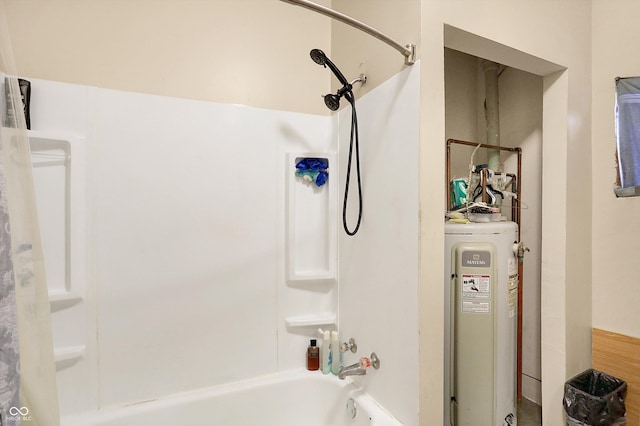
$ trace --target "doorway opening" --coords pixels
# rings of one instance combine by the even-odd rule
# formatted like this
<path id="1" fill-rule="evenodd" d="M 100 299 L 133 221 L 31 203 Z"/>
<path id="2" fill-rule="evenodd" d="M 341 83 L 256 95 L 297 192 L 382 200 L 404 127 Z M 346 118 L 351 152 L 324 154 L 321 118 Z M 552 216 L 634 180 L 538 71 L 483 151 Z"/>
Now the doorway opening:
<path id="1" fill-rule="evenodd" d="M 543 234 L 546 241 L 558 240 L 558 253 L 564 254 L 565 243 L 560 235 L 550 235 L 552 216 L 544 206 L 550 206 L 566 187 L 559 185 L 550 185 L 550 178 L 541 171 L 562 160 L 554 157 L 551 150 L 566 149 L 566 106 L 559 103 L 567 97 L 566 68 L 450 26 L 445 26 L 445 132 L 446 138 L 486 143 L 485 120 L 485 88 L 481 62 L 486 59 L 501 65 L 499 77 L 500 133 L 501 146 L 521 147 L 523 162 L 520 240 L 531 250 L 524 258 L 522 289 L 523 293 L 521 367 L 519 374 L 522 399 L 544 408 L 545 402 L 557 399 L 557 389 L 561 389 L 565 374 L 560 357 L 564 352 L 566 341 L 554 338 L 564 333 L 565 325 L 544 321 L 549 314 L 561 321 L 564 317 L 562 305 L 546 303 L 543 294 L 549 284 L 564 286 L 562 282 L 545 281 L 545 267 L 550 266 L 545 260 L 554 256 L 550 245 L 543 244 Z M 473 148 L 463 147 L 456 153 L 451 152 L 451 177 L 465 177 L 469 172 L 469 164 Z M 545 327 L 557 327 L 548 343 L 544 345 Z M 502 158 L 505 170 L 513 168 L 512 159 Z M 564 269 L 564 260 L 556 258 L 551 262 Z M 484 158 L 475 158 L 476 165 L 486 162 L 486 153 Z"/>

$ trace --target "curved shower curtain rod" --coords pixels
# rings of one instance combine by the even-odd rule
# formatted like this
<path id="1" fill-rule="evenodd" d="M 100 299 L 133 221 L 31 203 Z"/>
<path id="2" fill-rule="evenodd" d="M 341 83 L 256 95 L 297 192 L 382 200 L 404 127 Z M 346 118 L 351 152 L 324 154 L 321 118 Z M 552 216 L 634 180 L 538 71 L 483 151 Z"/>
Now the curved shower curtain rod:
<path id="1" fill-rule="evenodd" d="M 405 65 L 413 65 L 415 62 L 415 56 L 416 46 L 413 44 L 408 44 L 404 46 L 398 43 L 389 37 L 375 29 L 363 23 L 337 11 L 315 3 L 305 0 L 281 0 L 281 1 L 306 8 L 327 16 L 356 28 L 386 43 L 401 53 L 405 58 Z"/>

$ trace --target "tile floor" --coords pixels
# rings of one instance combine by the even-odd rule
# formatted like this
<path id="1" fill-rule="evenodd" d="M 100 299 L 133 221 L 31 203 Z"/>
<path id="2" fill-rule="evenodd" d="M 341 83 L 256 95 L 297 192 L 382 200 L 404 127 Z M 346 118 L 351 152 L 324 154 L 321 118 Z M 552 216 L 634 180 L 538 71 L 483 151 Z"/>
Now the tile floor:
<path id="1" fill-rule="evenodd" d="M 518 414 L 517 418 L 518 422 L 518 426 L 541 426 L 542 424 L 541 406 L 537 405 L 525 398 L 522 398 L 521 402 L 518 405 Z"/>

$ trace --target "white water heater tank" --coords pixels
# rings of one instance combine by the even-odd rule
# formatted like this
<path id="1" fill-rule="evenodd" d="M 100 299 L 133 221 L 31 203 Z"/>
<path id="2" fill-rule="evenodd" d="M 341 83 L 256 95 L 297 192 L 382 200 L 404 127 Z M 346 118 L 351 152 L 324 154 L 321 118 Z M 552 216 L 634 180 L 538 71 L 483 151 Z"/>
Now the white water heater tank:
<path id="1" fill-rule="evenodd" d="M 516 424 L 516 363 L 518 268 L 514 247 L 518 240 L 518 230 L 516 222 L 498 222 L 461 224 L 449 223 L 445 224 L 445 355 L 444 400 L 445 426 L 500 426 Z"/>

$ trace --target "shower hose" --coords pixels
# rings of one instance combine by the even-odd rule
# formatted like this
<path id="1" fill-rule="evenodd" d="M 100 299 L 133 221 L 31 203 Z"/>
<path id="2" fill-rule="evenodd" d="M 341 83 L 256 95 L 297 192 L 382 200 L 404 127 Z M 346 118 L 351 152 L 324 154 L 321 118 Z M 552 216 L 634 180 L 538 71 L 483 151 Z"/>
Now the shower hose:
<path id="1" fill-rule="evenodd" d="M 343 226 L 345 231 L 349 236 L 353 236 L 358 232 L 362 218 L 363 204 L 361 178 L 359 155 L 359 138 L 357 118 L 357 114 L 355 104 L 355 98 L 351 90 L 344 95 L 351 105 L 352 109 L 352 114 L 349 151 L 346 177 L 342 216 L 343 218 Z M 359 201 L 357 222 L 353 230 L 349 230 L 347 222 L 347 211 L 349 194 L 349 190 L 354 147 L 355 145 L 355 153 L 357 180 L 358 192 L 358 201 Z"/>

